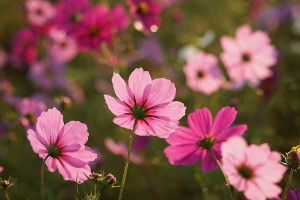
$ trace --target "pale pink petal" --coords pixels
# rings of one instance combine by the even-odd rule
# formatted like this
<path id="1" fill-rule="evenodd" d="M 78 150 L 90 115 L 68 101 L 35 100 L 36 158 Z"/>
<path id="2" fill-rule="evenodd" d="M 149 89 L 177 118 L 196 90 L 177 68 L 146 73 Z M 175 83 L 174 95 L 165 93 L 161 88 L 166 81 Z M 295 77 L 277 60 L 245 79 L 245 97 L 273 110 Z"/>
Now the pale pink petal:
<path id="1" fill-rule="evenodd" d="M 212 117 L 210 111 L 206 108 L 202 108 L 204 109 L 196 109 L 194 113 L 190 114 L 188 117 L 188 124 L 190 129 L 197 134 L 200 138 L 205 138 L 208 134 L 209 136 L 211 126 L 212 124 Z"/>
<path id="2" fill-rule="evenodd" d="M 220 40 L 222 48 L 226 51 L 232 52 L 238 54 L 239 52 L 239 48 L 238 48 L 236 43 L 233 38 L 231 38 L 227 36 L 222 36 Z"/>
<path id="3" fill-rule="evenodd" d="M 151 118 L 151 122 L 148 122 L 150 131 L 151 131 L 151 135 L 153 135 L 162 138 L 166 138 L 170 136 L 170 134 L 174 133 L 177 127 L 179 122 L 177 121 L 166 121 L 162 119 L 153 118 L 152 120 Z"/>
<path id="4" fill-rule="evenodd" d="M 151 81 L 152 83 L 151 77 L 148 71 L 145 71 L 141 68 L 136 68 L 131 74 L 128 80 L 129 87 L 130 87 L 135 97 L 136 101 L 138 104 L 142 104 L 147 98 L 149 95 L 149 94 L 151 87 Z"/>
<path id="5" fill-rule="evenodd" d="M 189 144 L 187 145 L 182 145 L 172 146 L 168 146 L 164 151 L 170 163 L 174 165 L 191 165 L 195 163 L 201 159 L 201 151 L 199 147 L 195 144 Z"/>
<path id="6" fill-rule="evenodd" d="M 264 179 L 268 181 L 277 183 L 278 182 L 283 178 L 283 175 L 287 169 L 286 167 L 277 162 L 273 161 L 267 161 L 264 165 L 260 166 L 259 166 L 255 169 L 255 173 L 256 175 L 264 178 Z M 278 172 L 279 173 L 274 173 L 274 171 Z"/>
<path id="7" fill-rule="evenodd" d="M 266 197 L 262 190 L 254 183 L 252 181 L 248 181 L 248 186 L 245 190 L 244 192 L 245 196 L 247 199 L 256 200 L 266 200 Z"/>
<path id="8" fill-rule="evenodd" d="M 49 156 L 45 162 L 47 166 L 49 171 L 52 172 L 53 172 L 57 169 L 56 160 L 55 158 L 50 157 Z"/>
<path id="9" fill-rule="evenodd" d="M 236 166 L 245 161 L 245 153 L 244 153 L 247 147 L 247 143 L 244 138 L 243 138 L 240 136 L 236 136 L 229 139 L 221 144 L 222 160 L 223 163 L 228 162 L 232 163 Z"/>
<path id="10" fill-rule="evenodd" d="M 89 162 L 94 160 L 97 159 L 98 155 L 95 152 L 95 151 L 90 148 L 86 146 L 82 146 L 80 150 L 72 152 L 73 151 L 68 151 L 67 154 L 67 156 L 71 156 L 72 157 L 77 158 L 87 163 L 89 163 Z M 64 151 L 63 152 L 64 154 Z"/>
<path id="11" fill-rule="evenodd" d="M 64 126 L 61 133 L 60 134 L 59 143 L 58 141 L 58 146 L 64 146 L 74 144 L 79 144 L 83 145 L 87 142 L 89 134 L 87 130 L 87 126 L 84 124 L 78 121 L 71 121 L 64 125 Z"/>
<path id="12" fill-rule="evenodd" d="M 173 121 L 181 119 L 185 114 L 185 113 L 186 108 L 183 103 L 177 101 L 173 101 L 173 102 L 167 104 L 163 104 L 155 108 L 150 110 L 148 113 L 149 115 L 153 115 L 158 117 L 159 118 L 167 118 Z"/>
<path id="13" fill-rule="evenodd" d="M 113 121 L 116 124 L 124 128 L 126 128 L 132 130 L 133 128 L 134 123 L 135 119 L 132 115 L 124 114 L 122 115 L 120 115 L 114 118 Z"/>
<path id="14" fill-rule="evenodd" d="M 120 115 L 121 115 L 125 113 L 129 113 L 131 112 L 127 105 L 126 104 L 120 100 L 116 98 L 112 97 L 108 95 L 104 95 L 105 100 L 107 105 L 108 105 L 108 107 L 113 114 L 117 116 Z"/>
<path id="15" fill-rule="evenodd" d="M 117 96 L 121 101 L 125 102 L 131 106 L 132 106 L 134 101 L 134 97 L 132 92 L 130 88 L 121 77 L 119 74 L 115 73 L 114 74 L 112 80 L 114 90 Z"/>
<path id="16" fill-rule="evenodd" d="M 39 140 L 37 136 L 38 135 L 40 135 L 34 131 L 30 129 L 27 132 L 27 137 L 32 147 L 33 151 L 41 156 L 42 153 L 43 155 L 47 153 L 47 150 L 45 145 L 43 145 L 43 141 L 44 142 L 46 143 L 46 142 L 42 136 L 41 135 Z M 45 156 L 42 157 L 45 158 Z"/>
<path id="17" fill-rule="evenodd" d="M 218 112 L 215 117 L 213 121 L 212 126 L 210 130 L 211 136 L 216 136 L 222 131 L 232 124 L 236 117 L 237 111 L 232 107 L 225 107 L 218 111 Z"/>
<path id="18" fill-rule="evenodd" d="M 138 120 L 137 123 L 136 128 L 134 133 L 137 135 L 142 136 L 149 136 L 151 135 L 151 131 L 150 130 L 149 125 L 147 125 L 144 121 L 140 120 Z M 148 120 L 146 119 L 145 119 L 146 121 Z"/>
<path id="19" fill-rule="evenodd" d="M 237 125 L 229 128 L 222 132 L 218 135 L 217 134 L 216 140 L 217 142 L 221 142 L 229 138 L 234 136 L 238 136 L 244 134 L 244 133 L 247 129 L 247 125 L 243 125 L 245 124 L 241 125 Z"/>
<path id="20" fill-rule="evenodd" d="M 277 197 L 281 192 L 282 191 L 280 187 L 273 183 L 268 181 L 263 178 L 257 178 L 259 179 L 255 179 L 254 181 L 260 188 L 263 192 L 267 198 Z"/>

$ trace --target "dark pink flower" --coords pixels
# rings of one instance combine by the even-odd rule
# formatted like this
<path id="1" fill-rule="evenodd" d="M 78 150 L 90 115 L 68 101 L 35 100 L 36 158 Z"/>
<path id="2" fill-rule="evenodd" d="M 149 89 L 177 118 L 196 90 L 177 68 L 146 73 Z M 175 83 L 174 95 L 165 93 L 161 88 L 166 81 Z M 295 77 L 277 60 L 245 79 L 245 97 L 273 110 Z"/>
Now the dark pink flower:
<path id="1" fill-rule="evenodd" d="M 35 26 L 43 26 L 50 22 L 50 21 L 54 19 L 55 15 L 55 9 L 53 5 L 49 2 L 45 0 L 30 0 L 26 2 L 26 9 L 28 13 L 28 17 L 30 24 L 34 25 Z"/>
<path id="2" fill-rule="evenodd" d="M 8 53 L 2 49 L 0 47 L 0 69 L 4 67 L 8 60 Z"/>
<path id="3" fill-rule="evenodd" d="M 118 73 L 114 73 L 112 80 L 114 89 L 116 94 L 119 99 L 106 95 L 104 95 L 108 107 L 116 117 L 114 118 L 113 122 L 125 128 L 132 130 L 136 121 L 136 127 L 134 133 L 141 136 L 157 136 L 161 138 L 166 138 L 175 131 L 181 118 L 185 115 L 185 108 L 182 102 L 173 101 L 176 91 L 175 85 L 169 80 L 164 78 L 160 78 L 152 80 L 148 71 L 144 71 L 141 67 L 133 71 L 130 76 L 128 81 L 129 85 L 128 86 Z"/>
<path id="4" fill-rule="evenodd" d="M 239 84 L 243 84 L 245 82 L 249 82 L 253 84 L 258 84 L 260 80 L 266 79 L 272 75 L 271 67 L 276 64 L 277 60 L 277 51 L 274 46 L 270 44 L 270 38 L 265 32 L 259 31 L 252 32 L 250 25 L 243 25 L 237 29 L 236 34 L 236 39 L 225 36 L 221 36 L 221 44 L 224 51 L 221 55 L 221 59 L 225 66 L 228 74 L 231 80 Z"/>
<path id="5" fill-rule="evenodd" d="M 90 148 L 85 146 L 88 139 L 89 134 L 87 131 L 87 126 L 81 122 L 75 121 L 71 121 L 64 125 L 62 114 L 55 108 L 47 110 L 47 112 L 43 112 L 37 120 L 36 131 L 29 128 L 27 137 L 35 153 L 39 154 L 42 159 L 46 159 L 45 162 L 50 172 L 54 172 L 57 168 L 66 181 L 67 180 L 82 182 L 88 179 L 91 173 L 91 170 L 88 164 L 91 161 L 95 160 L 97 156 Z"/>
<path id="6" fill-rule="evenodd" d="M 124 30 L 128 27 L 129 23 L 129 16 L 127 12 L 125 10 L 122 4 L 116 4 L 112 9 L 111 11 L 112 23 L 114 26 L 117 32 L 120 32 Z"/>
<path id="7" fill-rule="evenodd" d="M 146 136 L 139 136 L 137 134 L 134 138 L 132 148 L 134 150 L 142 150 L 146 149 L 149 146 L 150 142 L 150 138 Z"/>
<path id="8" fill-rule="evenodd" d="M 188 58 L 186 66 L 184 68 L 184 72 L 186 76 L 186 79 L 187 85 L 195 91 L 198 91 L 203 93 L 207 95 L 209 95 L 218 90 L 221 88 L 223 81 L 223 76 L 221 70 L 219 69 L 218 62 L 217 58 L 214 55 L 210 54 L 205 54 L 205 53 L 201 51 L 189 57 Z"/>
<path id="9" fill-rule="evenodd" d="M 33 30 L 29 29 L 25 28 L 27 29 L 21 29 L 18 33 L 16 37 L 13 42 L 12 51 L 12 56 L 13 62 L 18 63 L 22 61 L 28 64 L 32 63 L 33 62 L 37 59 L 38 53 L 37 46 L 38 38 L 36 34 Z"/>
<path id="10" fill-rule="evenodd" d="M 161 5 L 153 0 L 126 0 L 130 8 L 130 11 L 134 18 L 134 26 L 138 31 L 143 32 L 147 35 L 151 35 L 152 33 L 157 31 L 160 25 L 160 19 L 159 14 L 160 14 L 162 10 Z"/>
<path id="11" fill-rule="evenodd" d="M 221 148 L 222 152 L 222 165 L 226 175 L 227 175 L 230 184 L 236 188 L 239 192 L 243 192 L 247 199 L 258 200 L 265 200 L 269 198 L 277 197 L 282 191 L 280 187 L 276 184 L 282 179 L 287 168 L 278 162 L 282 161 L 280 153 L 270 150 L 269 144 L 255 145 L 248 145 L 244 138 L 238 136 L 230 139 L 222 144 Z"/>
<path id="12" fill-rule="evenodd" d="M 86 12 L 85 13 L 81 22 L 81 24 L 73 35 L 76 40 L 77 40 L 78 45 L 81 50 L 86 50 L 91 49 L 98 50 L 101 42 L 109 42 L 112 40 L 113 36 L 113 26 L 107 7 L 103 5 L 99 5 L 93 8 L 92 8 Z"/>
<path id="13" fill-rule="evenodd" d="M 174 134 L 173 134 L 165 140 L 170 144 L 164 151 L 169 160 L 170 163 L 174 165 L 191 165 L 201 160 L 201 168 L 203 172 L 207 172 L 218 167 L 218 166 L 211 153 L 210 149 L 220 160 L 221 152 L 220 146 L 224 141 L 233 136 L 243 134 L 247 129 L 246 124 L 229 127 L 235 120 L 237 112 L 233 107 L 224 107 L 218 112 L 213 121 L 210 111 L 206 108 L 200 109 L 196 109 L 196 111 L 188 116 L 188 122 L 189 128 L 179 126 Z"/>
<path id="14" fill-rule="evenodd" d="M 285 200 L 300 200 L 300 196 L 299 192 L 296 188 L 292 190 L 289 190 L 287 193 L 287 199 Z"/>

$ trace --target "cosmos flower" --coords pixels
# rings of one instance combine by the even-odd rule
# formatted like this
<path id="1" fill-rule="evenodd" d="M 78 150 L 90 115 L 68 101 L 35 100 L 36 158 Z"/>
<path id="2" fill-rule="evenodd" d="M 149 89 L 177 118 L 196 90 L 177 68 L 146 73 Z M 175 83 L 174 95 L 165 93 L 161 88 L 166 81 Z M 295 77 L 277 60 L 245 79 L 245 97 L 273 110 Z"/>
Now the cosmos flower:
<path id="1" fill-rule="evenodd" d="M 203 93 L 207 95 L 209 95 L 218 90 L 222 85 L 223 80 L 223 76 L 221 71 L 218 66 L 218 61 L 216 57 L 214 55 L 210 54 L 205 54 L 205 53 L 201 51 L 193 55 L 188 58 L 186 66 L 184 68 L 184 72 L 186 76 L 186 79 L 187 85 L 195 91 L 198 91 Z"/>
<path id="2" fill-rule="evenodd" d="M 240 84 L 245 82 L 249 82 L 253 84 L 258 84 L 260 80 L 266 79 L 272 75 L 271 67 L 276 64 L 277 60 L 277 52 L 274 46 L 270 44 L 270 38 L 265 32 L 259 31 L 252 32 L 249 25 L 243 25 L 237 29 L 236 34 L 236 38 L 231 38 L 227 36 L 221 36 L 221 43 L 223 50 L 222 54 L 220 55 L 221 59 L 225 66 L 228 74 L 231 80 Z"/>
<path id="3" fill-rule="evenodd" d="M 200 109 L 196 109 L 195 112 L 188 116 L 188 122 L 189 128 L 179 126 L 174 133 L 165 140 L 170 144 L 164 151 L 169 161 L 173 165 L 191 165 L 201 160 L 201 168 L 203 172 L 207 172 L 218 167 L 218 166 L 210 151 L 212 151 L 219 160 L 222 153 L 220 147 L 224 141 L 233 136 L 243 134 L 247 129 L 246 124 L 229 127 L 235 120 L 237 112 L 234 108 L 228 107 L 223 107 L 216 115 L 213 121 L 210 111 L 206 108 Z"/>
<path id="4" fill-rule="evenodd" d="M 28 19 L 30 24 L 37 26 L 42 26 L 46 25 L 49 21 L 53 20 L 55 16 L 55 9 L 53 5 L 49 2 L 45 0 L 30 0 L 26 2 L 26 9 L 28 13 Z"/>
<path id="5" fill-rule="evenodd" d="M 0 69 L 4 67 L 8 60 L 8 56 L 9 57 L 7 52 L 0 48 Z"/>
<path id="6" fill-rule="evenodd" d="M 67 35 L 65 31 L 60 30 L 56 29 L 52 29 L 49 34 L 48 36 L 50 40 L 48 50 L 49 48 L 49 53 L 52 58 L 58 62 L 65 63 L 71 60 L 77 55 L 78 51 L 78 49 L 76 41 L 71 36 Z"/>
<path id="7" fill-rule="evenodd" d="M 112 9 L 111 11 L 112 23 L 114 26 L 117 32 L 120 32 L 124 30 L 128 27 L 129 23 L 129 16 L 127 12 L 125 10 L 122 4 L 116 4 Z"/>
<path id="8" fill-rule="evenodd" d="M 0 168 L 0 174 L 4 169 L 1 165 Z"/>
<path id="9" fill-rule="evenodd" d="M 159 14 L 160 14 L 162 10 L 161 5 L 153 0 L 126 0 L 130 8 L 130 11 L 134 18 L 134 26 L 137 30 L 146 34 L 147 35 L 151 35 L 152 33 L 157 31 L 160 25 L 160 19 Z"/>
<path id="10" fill-rule="evenodd" d="M 175 85 L 169 80 L 164 78 L 160 78 L 152 80 L 148 71 L 144 71 L 141 67 L 133 71 L 130 76 L 128 81 L 129 85 L 128 86 L 118 73 L 114 73 L 112 80 L 114 89 L 118 99 L 107 95 L 104 95 L 107 104 L 112 113 L 116 116 L 113 121 L 115 124 L 128 129 L 133 130 L 134 124 L 137 124 L 134 133 L 141 136 L 151 136 L 149 135 L 157 136 L 161 138 L 165 138 L 174 133 L 178 125 L 179 121 L 185 114 L 185 108 L 182 102 L 173 101 L 176 91 Z"/>
<path id="11" fill-rule="evenodd" d="M 82 182 L 88 179 L 91 173 L 91 170 L 88 164 L 91 161 L 95 160 L 97 156 L 90 148 L 85 146 L 88 139 L 89 134 L 87 131 L 87 126 L 81 122 L 75 121 L 71 121 L 64 125 L 62 114 L 55 108 L 47 110 L 49 111 L 43 112 L 37 120 L 36 127 L 36 131 L 29 128 L 27 137 L 35 153 L 39 154 L 42 159 L 44 159 L 49 171 L 53 172 L 58 169 L 59 173 L 67 180 Z"/>
<path id="12" fill-rule="evenodd" d="M 221 147 L 222 153 L 222 165 L 226 175 L 227 175 L 230 184 L 234 187 L 240 192 L 243 192 L 247 199 L 258 200 L 265 200 L 269 198 L 277 197 L 281 192 L 281 188 L 276 185 L 282 178 L 287 168 L 279 163 L 281 159 L 280 153 L 270 150 L 269 144 L 255 145 L 248 145 L 244 138 L 240 137 L 234 137 L 223 143 Z"/>

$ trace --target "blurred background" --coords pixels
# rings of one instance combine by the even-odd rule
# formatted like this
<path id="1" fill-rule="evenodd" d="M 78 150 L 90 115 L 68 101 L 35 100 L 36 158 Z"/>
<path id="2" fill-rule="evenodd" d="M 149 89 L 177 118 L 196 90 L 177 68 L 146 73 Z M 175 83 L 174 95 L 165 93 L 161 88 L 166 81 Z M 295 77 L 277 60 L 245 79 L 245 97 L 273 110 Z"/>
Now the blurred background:
<path id="1" fill-rule="evenodd" d="M 63 7 L 62 0 L 47 1 L 48 5 L 30 5 L 26 0 L 0 0 L 0 7 L 0 164 L 4 169 L 0 174 L 1 178 L 6 179 L 10 176 L 16 179 L 15 185 L 8 191 L 11 199 L 40 199 L 40 169 L 42 161 L 33 151 L 26 137 L 26 129 L 34 126 L 36 119 L 42 111 L 55 106 L 61 109 L 65 123 L 74 120 L 87 124 L 90 136 L 87 145 L 99 153 L 99 159 L 92 164 L 93 171 L 111 173 L 121 182 L 125 160 L 122 153 L 129 140 L 130 131 L 112 123 L 114 116 L 107 107 L 103 95 L 108 94 L 114 96 L 111 80 L 113 72 L 117 72 L 127 81 L 130 74 L 135 68 L 140 67 L 150 72 L 152 78 L 165 77 L 175 83 L 177 91 L 175 99 L 184 103 L 187 108 L 185 117 L 180 120 L 180 125 L 187 126 L 187 116 L 197 108 L 208 107 L 214 116 L 223 106 L 234 106 L 239 112 L 235 124 L 248 124 L 248 129 L 244 136 L 251 143 L 259 144 L 268 143 L 272 149 L 284 154 L 299 143 L 300 113 L 300 5 L 299 1 L 261 0 L 230 0 L 193 1 L 189 0 L 157 0 L 160 10 L 154 20 L 156 25 L 147 30 L 142 30 L 135 22 L 136 17 L 132 12 L 132 1 L 102 0 L 90 0 L 88 8 L 84 8 L 87 1 L 77 1 L 83 15 L 78 18 L 85 20 L 84 13 L 100 5 L 106 5 L 107 11 L 99 15 L 102 20 L 108 20 L 96 33 L 110 27 L 110 23 L 118 24 L 110 34 L 103 33 L 95 44 L 85 40 L 84 30 L 75 32 L 81 28 L 60 23 L 73 7 L 59 11 L 58 7 Z M 186 84 L 186 78 L 183 71 L 187 57 L 200 50 L 218 57 L 222 52 L 220 37 L 224 35 L 234 37 L 236 29 L 243 24 L 249 24 L 253 30 L 265 30 L 279 53 L 277 64 L 272 67 L 273 76 L 261 81 L 258 85 L 246 84 L 238 90 L 224 87 L 209 95 L 190 89 Z M 171 166 L 162 150 L 168 146 L 165 140 L 156 137 L 142 138 L 135 137 L 135 159 L 130 163 L 125 188 L 125 199 L 141 199 L 145 200 L 164 199 L 180 200 L 185 199 L 226 199 L 225 181 L 219 169 L 203 174 L 198 163 L 191 166 Z M 58 171 L 52 173 L 45 169 L 45 199 L 49 200 L 76 199 L 76 186 L 74 182 L 65 181 Z M 101 199 L 117 199 L 120 189 L 108 189 L 103 192 Z M 92 190 L 93 184 L 88 181 L 78 186 L 82 196 Z M 300 188 L 300 176 L 296 172 L 290 188 Z M 43 10 L 44 18 L 34 17 L 34 8 L 38 12 Z M 226 74 L 225 66 L 219 61 L 220 69 Z M 86 16 L 93 24 L 94 16 Z M 4 192 L 0 191 L 0 199 L 4 199 Z M 283 187 L 287 180 L 286 176 L 281 183 Z M 228 76 L 225 75 L 224 82 L 228 82 Z"/>

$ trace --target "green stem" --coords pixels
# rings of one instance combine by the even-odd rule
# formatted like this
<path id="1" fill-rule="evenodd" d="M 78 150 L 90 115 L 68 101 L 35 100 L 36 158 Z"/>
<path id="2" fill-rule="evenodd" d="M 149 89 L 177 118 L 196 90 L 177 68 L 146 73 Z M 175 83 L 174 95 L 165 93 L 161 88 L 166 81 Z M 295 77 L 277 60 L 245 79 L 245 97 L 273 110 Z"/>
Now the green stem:
<path id="1" fill-rule="evenodd" d="M 9 200 L 10 200 L 8 194 L 6 190 L 5 191 L 6 199 Z"/>
<path id="2" fill-rule="evenodd" d="M 217 163 L 220 168 L 220 169 L 223 174 L 226 181 L 226 185 L 228 189 L 230 196 L 231 200 L 232 200 L 234 199 L 232 194 L 229 182 L 227 177 L 225 173 L 221 164 L 211 149 L 210 150 L 210 151 L 213 157 Z"/>
<path id="3" fill-rule="evenodd" d="M 119 196 L 119 200 L 123 199 L 122 198 L 124 188 L 125 184 L 126 178 L 129 162 L 130 154 L 132 147 L 134 135 L 135 127 L 136 129 L 137 120 L 137 118 L 134 123 L 133 130 L 133 131 L 130 135 L 129 147 L 126 161 L 123 174 L 122 183 Z"/>
<path id="4" fill-rule="evenodd" d="M 97 192 L 96 193 L 97 185 L 95 182 L 94 189 L 94 196 L 96 196 Z"/>
<path id="5" fill-rule="evenodd" d="M 282 196 L 282 200 L 286 200 L 287 192 L 289 188 L 293 175 L 293 169 L 290 169 L 290 171 L 288 181 Z"/>

